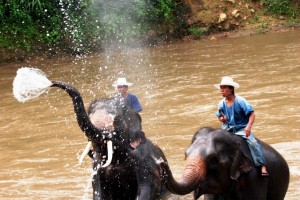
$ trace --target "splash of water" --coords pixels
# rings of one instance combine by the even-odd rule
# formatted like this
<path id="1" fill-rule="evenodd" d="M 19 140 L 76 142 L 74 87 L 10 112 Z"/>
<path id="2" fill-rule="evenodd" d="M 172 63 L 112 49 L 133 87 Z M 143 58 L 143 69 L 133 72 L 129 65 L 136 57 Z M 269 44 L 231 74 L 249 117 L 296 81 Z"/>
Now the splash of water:
<path id="1" fill-rule="evenodd" d="M 48 92 L 52 83 L 51 81 L 46 78 L 46 74 L 42 71 L 36 68 L 32 68 L 24 67 L 19 69 L 18 69 L 16 77 L 14 78 L 13 85 L 13 94 L 16 99 L 21 102 L 23 102 L 36 98 L 42 94 Z"/>

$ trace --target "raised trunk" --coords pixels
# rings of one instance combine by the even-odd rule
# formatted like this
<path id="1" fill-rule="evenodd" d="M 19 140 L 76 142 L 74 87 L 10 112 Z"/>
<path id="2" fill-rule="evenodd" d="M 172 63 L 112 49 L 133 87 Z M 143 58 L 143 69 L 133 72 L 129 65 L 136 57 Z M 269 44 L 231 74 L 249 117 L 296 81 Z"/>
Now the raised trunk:
<path id="1" fill-rule="evenodd" d="M 171 171 L 168 165 L 164 163 L 164 168 L 166 169 L 167 177 L 167 187 L 170 192 L 176 194 L 183 195 L 187 194 L 200 187 L 204 187 L 204 181 L 206 173 L 206 168 L 204 160 L 200 157 L 196 155 L 197 156 L 189 156 L 187 159 L 187 164 L 186 164 L 184 172 L 180 180 L 178 181 L 175 180 Z"/>
<path id="2" fill-rule="evenodd" d="M 63 82 L 57 81 L 52 81 L 53 85 L 50 87 L 58 87 L 65 90 L 70 96 L 72 99 L 76 116 L 77 121 L 81 129 L 89 139 L 93 141 L 96 139 L 98 140 L 101 139 L 100 135 L 101 135 L 100 131 L 96 129 L 96 128 L 92 123 L 89 118 L 84 107 L 83 101 L 81 96 L 77 89 Z"/>

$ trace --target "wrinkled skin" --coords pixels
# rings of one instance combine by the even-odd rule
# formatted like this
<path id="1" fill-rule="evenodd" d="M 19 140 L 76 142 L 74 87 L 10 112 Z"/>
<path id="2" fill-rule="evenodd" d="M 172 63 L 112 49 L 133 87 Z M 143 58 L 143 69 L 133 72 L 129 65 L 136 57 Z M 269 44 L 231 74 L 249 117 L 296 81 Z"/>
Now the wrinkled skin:
<path id="1" fill-rule="evenodd" d="M 197 199 L 204 194 L 204 200 L 216 200 L 220 199 L 231 200 L 283 200 L 287 191 L 289 182 L 289 169 L 287 164 L 283 157 L 274 149 L 269 145 L 259 140 L 258 141 L 261 145 L 266 160 L 266 164 L 270 177 L 260 177 L 260 170 L 254 167 L 249 148 L 244 139 L 238 136 L 231 134 L 224 130 L 205 127 L 196 132 L 193 138 L 192 143 L 186 151 L 186 155 L 187 161 L 184 173 L 181 179 L 177 182 L 173 177 L 169 167 L 163 163 L 168 178 L 167 185 L 168 190 L 173 193 L 183 195 L 194 191 L 194 199 Z"/>
<path id="2" fill-rule="evenodd" d="M 114 99 L 101 99 L 93 101 L 89 107 L 88 113 L 86 113 L 80 93 L 73 87 L 65 83 L 56 81 L 52 81 L 52 87 L 58 87 L 63 89 L 69 94 L 72 99 L 77 120 L 80 127 L 90 141 L 92 141 L 93 151 L 93 168 L 95 172 L 93 179 L 93 199 L 98 200 L 136 200 L 134 199 L 148 200 L 161 199 L 167 192 L 164 182 L 161 166 L 157 163 L 159 159 L 166 161 L 166 158 L 160 148 L 144 137 L 141 144 L 135 149 L 130 148 L 130 141 L 138 137 L 138 131 L 141 130 L 141 118 L 139 114 L 124 106 Z M 107 154 L 107 149 L 106 145 L 108 140 L 112 141 L 113 147 L 113 155 L 111 163 L 108 167 L 100 168 L 106 162 Z"/>

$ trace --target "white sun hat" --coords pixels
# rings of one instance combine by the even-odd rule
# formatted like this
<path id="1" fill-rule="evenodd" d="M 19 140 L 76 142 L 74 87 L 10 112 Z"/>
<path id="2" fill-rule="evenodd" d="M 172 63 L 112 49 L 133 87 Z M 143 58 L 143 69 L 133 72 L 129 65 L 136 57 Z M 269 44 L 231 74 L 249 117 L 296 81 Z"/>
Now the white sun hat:
<path id="1" fill-rule="evenodd" d="M 220 84 L 215 84 L 215 87 L 218 89 L 220 89 L 220 86 L 225 85 L 229 86 L 233 86 L 235 90 L 236 89 L 240 88 L 239 87 L 239 84 L 235 82 L 234 82 L 232 78 L 228 76 L 224 76 L 222 79 Z"/>
<path id="2" fill-rule="evenodd" d="M 127 82 L 126 78 L 118 78 L 117 81 L 116 80 L 112 86 L 115 87 L 124 85 L 126 86 L 130 86 L 133 84 L 129 82 Z"/>

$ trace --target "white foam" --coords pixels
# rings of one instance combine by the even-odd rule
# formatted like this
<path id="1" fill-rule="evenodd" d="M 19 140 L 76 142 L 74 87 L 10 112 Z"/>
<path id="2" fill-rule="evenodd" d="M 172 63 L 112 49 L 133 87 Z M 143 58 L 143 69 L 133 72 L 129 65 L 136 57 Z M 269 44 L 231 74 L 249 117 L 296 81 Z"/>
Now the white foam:
<path id="1" fill-rule="evenodd" d="M 14 78 L 13 85 L 13 94 L 16 99 L 21 102 L 23 102 L 36 98 L 49 90 L 52 83 L 51 81 L 47 79 L 46 74 L 42 71 L 36 68 L 32 68 L 25 67 L 18 69 L 16 77 Z"/>

